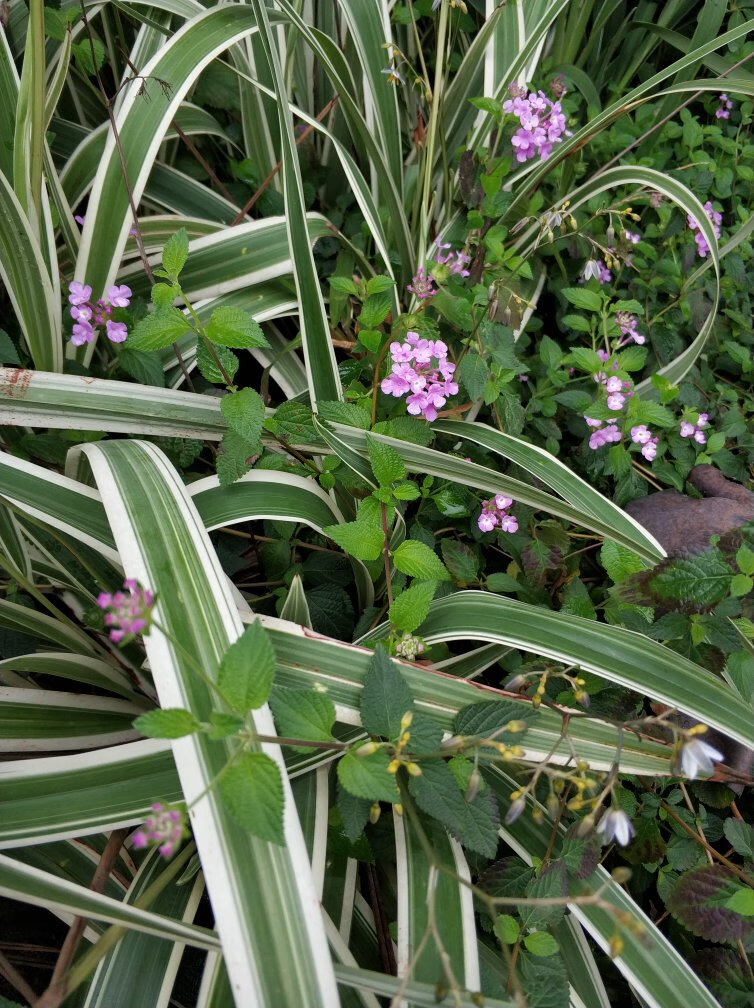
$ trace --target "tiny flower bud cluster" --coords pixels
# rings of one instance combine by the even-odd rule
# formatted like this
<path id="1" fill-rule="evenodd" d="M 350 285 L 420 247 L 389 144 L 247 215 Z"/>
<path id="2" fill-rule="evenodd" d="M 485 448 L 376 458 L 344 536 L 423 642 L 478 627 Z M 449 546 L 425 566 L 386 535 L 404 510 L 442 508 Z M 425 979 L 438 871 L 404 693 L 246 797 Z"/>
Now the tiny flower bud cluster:
<path id="1" fill-rule="evenodd" d="M 420 637 L 406 633 L 397 643 L 395 651 L 396 656 L 409 661 L 414 661 L 418 655 L 424 652 L 425 648 L 424 644 Z"/>
<path id="2" fill-rule="evenodd" d="M 132 836 L 132 844 L 134 848 L 141 849 L 158 845 L 159 853 L 166 858 L 171 858 L 185 833 L 184 815 L 179 809 L 166 807 L 159 803 L 154 803 L 151 807 L 154 814 L 147 818 L 142 827 Z"/>
<path id="3" fill-rule="evenodd" d="M 719 106 L 715 112 L 715 117 L 719 119 L 729 119 L 731 110 L 733 109 L 733 102 L 729 98 L 727 94 L 721 94 L 719 97 Z"/>
<path id="4" fill-rule="evenodd" d="M 417 332 L 408 332 L 404 343 L 393 342 L 390 346 L 392 365 L 391 373 L 380 382 L 382 391 L 395 397 L 406 395 L 407 410 L 409 414 L 422 416 L 429 421 L 435 420 L 439 409 L 445 405 L 447 397 L 458 393 L 458 384 L 452 380 L 456 365 L 447 360 L 448 349 L 445 343 L 420 338 Z"/>
<path id="5" fill-rule="evenodd" d="M 680 436 L 684 438 L 692 438 L 699 444 L 704 445 L 707 439 L 704 430 L 708 425 L 708 414 L 704 413 L 700 413 L 696 424 L 686 421 L 681 421 L 680 426 Z"/>
<path id="6" fill-rule="evenodd" d="M 113 321 L 110 317 L 113 308 L 125 308 L 130 304 L 131 290 L 127 285 L 113 285 L 107 289 L 107 300 L 100 299 L 94 306 L 91 302 L 92 288 L 74 280 L 69 286 L 68 300 L 71 306 L 70 313 L 75 322 L 72 329 L 71 343 L 75 346 L 80 346 L 93 340 L 95 335 L 95 327 L 104 325 L 107 337 L 114 343 L 122 343 L 127 337 L 127 328 L 125 323 Z"/>
<path id="7" fill-rule="evenodd" d="M 135 579 L 126 579 L 123 586 L 128 593 L 120 591 L 114 594 L 102 593 L 97 598 L 97 606 L 106 611 L 105 625 L 112 628 L 110 632 L 110 639 L 117 643 L 148 630 L 151 620 L 151 611 L 154 601 L 152 593 L 140 587 Z"/>
<path id="8" fill-rule="evenodd" d="M 700 257 L 705 257 L 709 251 L 709 244 L 701 231 L 697 219 L 692 215 L 688 213 L 687 218 L 688 224 L 690 229 L 695 232 L 694 237 Z M 713 209 L 711 201 L 707 200 L 704 205 L 704 209 L 709 219 L 712 223 L 715 237 L 719 239 L 721 234 L 720 227 L 722 220 L 722 214 Z"/>
<path id="9" fill-rule="evenodd" d="M 407 285 L 407 290 L 415 296 L 420 301 L 433 297 L 437 292 L 433 285 L 434 279 L 432 275 L 427 273 L 423 267 L 420 268 L 412 279 L 412 283 Z"/>
<path id="10" fill-rule="evenodd" d="M 501 531 L 514 534 L 518 529 L 518 523 L 516 517 L 507 513 L 513 503 L 513 499 L 497 494 L 493 499 L 482 501 L 482 509 L 477 521 L 479 529 L 484 533 L 493 531 L 498 525 Z"/>
<path id="11" fill-rule="evenodd" d="M 442 243 L 439 237 L 435 240 L 436 250 L 433 259 L 435 263 L 445 266 L 450 274 L 454 275 L 458 275 L 464 278 L 468 277 L 470 274 L 469 270 L 465 268 L 470 262 L 470 257 L 459 251 L 455 252 L 449 251 L 451 248 L 451 243 Z"/>
<path id="12" fill-rule="evenodd" d="M 547 97 L 543 91 L 527 93 L 526 88 L 515 84 L 509 86 L 510 98 L 503 103 L 503 111 L 518 118 L 520 125 L 513 135 L 511 141 L 517 161 L 522 163 L 537 155 L 543 160 L 548 158 L 555 143 L 562 142 L 562 135 L 572 135 L 566 129 L 566 119 L 559 100 L 566 91 L 561 80 L 553 90 L 557 100 L 553 101 Z"/>

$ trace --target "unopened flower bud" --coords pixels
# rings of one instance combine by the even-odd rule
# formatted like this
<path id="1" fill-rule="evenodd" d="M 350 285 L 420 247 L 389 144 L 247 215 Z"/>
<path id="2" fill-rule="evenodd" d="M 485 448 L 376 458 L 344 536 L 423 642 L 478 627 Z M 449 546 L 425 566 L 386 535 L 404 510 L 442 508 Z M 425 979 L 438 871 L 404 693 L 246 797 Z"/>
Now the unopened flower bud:
<path id="1" fill-rule="evenodd" d="M 381 807 L 378 801 L 371 805 L 369 813 L 369 819 L 372 824 L 376 824 L 379 819 L 381 812 Z"/>
<path id="2" fill-rule="evenodd" d="M 539 806 L 535 806 L 532 811 L 532 817 L 533 821 L 537 824 L 541 824 L 544 819 L 544 815 L 542 810 Z"/>
<path id="3" fill-rule="evenodd" d="M 396 814 L 402 817 L 404 812 L 403 807 L 401 803 L 394 803 L 393 808 Z"/>
<path id="4" fill-rule="evenodd" d="M 627 866 L 618 866 L 612 870 L 611 874 L 614 881 L 619 885 L 625 884 L 632 878 L 632 872 Z M 628 917 L 632 920 L 630 913 Z"/>
<path id="5" fill-rule="evenodd" d="M 396 774 L 401 765 L 401 761 L 397 759 L 392 759 L 388 765 L 387 769 L 390 774 Z"/>
<path id="6" fill-rule="evenodd" d="M 609 946 L 609 953 L 611 958 L 614 959 L 620 955 L 624 947 L 623 939 L 617 934 L 611 935 Z"/>
<path id="7" fill-rule="evenodd" d="M 410 711 L 405 712 L 401 719 L 400 726 L 401 732 L 405 731 L 411 726 L 413 719 L 413 712 L 409 710 Z"/>
<path id="8" fill-rule="evenodd" d="M 594 814 L 590 813 L 581 820 L 578 827 L 577 833 L 580 838 L 589 834 L 594 830 L 596 819 Z"/>
<path id="9" fill-rule="evenodd" d="M 417 777 L 422 775 L 422 769 L 417 763 L 413 762 L 408 762 L 405 764 L 407 772 L 412 776 Z"/>
<path id="10" fill-rule="evenodd" d="M 548 816 L 553 820 L 556 820 L 560 807 L 560 801 L 554 793 L 550 793 L 546 800 L 546 808 Z"/>
<path id="11" fill-rule="evenodd" d="M 369 741 L 360 746 L 354 751 L 354 755 L 358 757 L 366 757 L 372 755 L 380 748 L 380 744 L 375 741 Z"/>
<path id="12" fill-rule="evenodd" d="M 615 231 L 612 224 L 607 228 L 606 237 L 606 241 L 608 246 L 614 246 L 615 242 Z"/>
<path id="13" fill-rule="evenodd" d="M 506 726 L 506 730 L 511 733 L 519 733 L 527 730 L 528 724 L 522 720 L 510 720 Z"/>
<path id="14" fill-rule="evenodd" d="M 505 824 L 510 825 L 517 820 L 526 808 L 526 802 L 524 798 L 520 797 L 512 802 L 505 816 Z"/>
<path id="15" fill-rule="evenodd" d="M 511 692 L 519 692 L 528 684 L 527 676 L 520 674 L 514 676 L 504 685 L 504 689 Z"/>
<path id="16" fill-rule="evenodd" d="M 481 776 L 478 770 L 474 769 L 470 775 L 465 795 L 465 800 L 468 802 L 472 802 L 478 793 L 481 782 Z"/>

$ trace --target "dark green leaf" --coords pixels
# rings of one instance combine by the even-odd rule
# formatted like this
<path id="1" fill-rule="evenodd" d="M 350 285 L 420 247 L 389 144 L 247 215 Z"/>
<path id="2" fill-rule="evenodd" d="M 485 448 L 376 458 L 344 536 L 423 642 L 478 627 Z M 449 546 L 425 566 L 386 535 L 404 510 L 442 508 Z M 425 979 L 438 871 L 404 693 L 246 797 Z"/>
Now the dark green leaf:
<path id="1" fill-rule="evenodd" d="M 264 404 L 259 394 L 253 388 L 245 388 L 239 391 L 225 395 L 220 401 L 221 411 L 231 429 L 259 452 L 261 451 L 261 434 L 264 417 Z"/>
<path id="2" fill-rule="evenodd" d="M 244 753 L 220 776 L 219 791 L 223 801 L 234 820 L 249 832 L 265 840 L 281 845 L 285 843 L 283 827 L 284 797 L 279 766 L 265 753 Z"/>
<path id="3" fill-rule="evenodd" d="M 372 735 L 392 740 L 398 738 L 401 733 L 401 718 L 408 712 L 413 710 L 414 703 L 412 695 L 396 663 L 391 660 L 382 645 L 378 644 L 366 674 L 361 696 L 361 718 L 364 728 Z"/>
<path id="4" fill-rule="evenodd" d="M 276 685 L 272 690 L 269 699 L 269 705 L 274 717 L 279 734 L 284 737 L 312 741 L 328 742 L 333 740 L 332 729 L 336 715 L 334 704 L 329 697 L 313 690 L 298 690 Z M 298 751 L 303 752 L 312 751 L 304 747 L 297 747 Z"/>
<path id="5" fill-rule="evenodd" d="M 158 350 L 171 345 L 192 328 L 188 319 L 176 308 L 160 310 L 146 316 L 139 321 L 128 336 L 128 347 L 132 349 L 146 351 Z"/>
<path id="6" fill-rule="evenodd" d="M 389 755 L 382 749 L 368 756 L 357 756 L 351 750 L 339 760 L 337 772 L 339 781 L 345 790 L 356 797 L 367 799 L 371 802 L 378 801 L 397 802 L 399 798 L 395 777 L 388 772 Z"/>
<path id="7" fill-rule="evenodd" d="M 227 650 L 221 660 L 217 675 L 217 686 L 232 708 L 241 715 L 259 707 L 267 700 L 275 674 L 275 653 L 266 631 L 256 619 Z"/>

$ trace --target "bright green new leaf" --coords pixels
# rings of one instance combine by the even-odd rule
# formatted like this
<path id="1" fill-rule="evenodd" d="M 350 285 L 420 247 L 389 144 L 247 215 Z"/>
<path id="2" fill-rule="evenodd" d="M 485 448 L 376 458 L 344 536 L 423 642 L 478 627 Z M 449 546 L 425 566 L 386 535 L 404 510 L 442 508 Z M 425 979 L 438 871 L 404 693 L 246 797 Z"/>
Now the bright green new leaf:
<path id="1" fill-rule="evenodd" d="M 336 715 L 334 704 L 330 698 L 319 692 L 277 686 L 272 689 L 269 702 L 279 734 L 283 737 L 311 741 L 328 742 L 333 740 L 332 729 Z M 295 747 L 296 751 L 303 752 L 312 751 L 304 747 Z"/>
<path id="2" fill-rule="evenodd" d="M 129 348 L 137 350 L 148 351 L 158 350 L 169 346 L 178 340 L 192 328 L 188 319 L 176 308 L 158 309 L 140 320 L 129 334 L 127 344 Z"/>
<path id="3" fill-rule="evenodd" d="M 563 288 L 561 292 L 568 302 L 578 308 L 593 311 L 600 311 L 602 307 L 602 296 L 598 293 L 587 289 L 579 288 Z"/>
<path id="4" fill-rule="evenodd" d="M 444 564 L 430 548 L 417 540 L 405 540 L 392 554 L 393 561 L 397 569 L 403 573 L 421 580 L 431 580 L 446 581 L 451 580 L 450 574 Z"/>
<path id="5" fill-rule="evenodd" d="M 260 326 L 247 311 L 231 306 L 225 306 L 216 309 L 212 314 L 206 328 L 207 337 L 215 344 L 235 348 L 260 348 L 270 346 Z"/>
<path id="6" fill-rule="evenodd" d="M 754 889 L 740 887 L 726 902 L 725 906 L 729 909 L 743 916 L 750 917 L 754 916 Z"/>
<path id="7" fill-rule="evenodd" d="M 219 790 L 224 803 L 234 820 L 249 832 L 263 839 L 283 846 L 285 842 L 283 827 L 284 799 L 279 766 L 265 753 L 255 752 L 242 754 L 222 775 L 219 784 Z"/>
<path id="8" fill-rule="evenodd" d="M 250 460 L 259 453 L 259 445 L 248 441 L 235 431 L 230 429 L 223 438 L 216 460 L 217 474 L 222 487 L 232 484 L 250 470 Z"/>
<path id="9" fill-rule="evenodd" d="M 395 598 L 389 610 L 389 616 L 392 626 L 399 631 L 410 633 L 419 627 L 426 617 L 437 586 L 437 581 L 431 580 L 414 584 Z"/>
<path id="10" fill-rule="evenodd" d="M 361 697 L 361 718 L 363 726 L 371 735 L 378 736 L 391 740 L 398 738 L 401 733 L 401 720 L 406 713 L 413 710 L 414 702 L 412 695 L 396 664 L 390 659 L 382 645 L 378 644 L 365 679 Z"/>
<path id="11" fill-rule="evenodd" d="M 499 822 L 496 805 L 488 790 L 480 791 L 472 802 L 467 802 L 460 790 L 452 772 L 445 762 L 423 762 L 421 776 L 409 778 L 409 789 L 419 808 L 439 821 L 467 847 L 489 858 L 494 857 L 497 849 Z"/>
<path id="12" fill-rule="evenodd" d="M 520 928 L 519 924 L 514 917 L 506 914 L 501 914 L 496 918 L 493 929 L 498 938 L 506 944 L 514 944 L 518 939 L 520 935 Z"/>
<path id="13" fill-rule="evenodd" d="M 325 526 L 322 532 L 334 541 L 350 555 L 362 561 L 372 561 L 378 558 L 383 548 L 384 538 L 382 531 L 378 528 L 370 527 L 366 522 L 351 522 L 338 525 Z"/>
<path id="14" fill-rule="evenodd" d="M 220 663 L 217 675 L 218 687 L 229 704 L 239 714 L 244 715 L 250 710 L 258 708 L 268 699 L 275 672 L 275 654 L 267 634 L 258 620 L 246 627 L 241 636 L 227 649 Z"/>
<path id="15" fill-rule="evenodd" d="M 258 446 L 257 451 L 261 451 L 261 435 L 264 418 L 264 405 L 258 392 L 251 388 L 245 388 L 239 391 L 226 395 L 221 399 L 220 408 L 231 429 L 251 445 Z"/>
<path id="16" fill-rule="evenodd" d="M 169 238 L 163 249 L 162 264 L 165 271 L 173 280 L 178 278 L 188 258 L 189 246 L 188 234 L 186 228 L 182 227 Z"/>
<path id="17" fill-rule="evenodd" d="M 200 723 L 190 711 L 180 708 L 164 708 L 150 711 L 136 718 L 133 723 L 135 728 L 145 736 L 152 738 L 173 739 L 183 737 L 193 733 L 200 729 Z"/>
<path id="18" fill-rule="evenodd" d="M 374 801 L 398 802 L 399 796 L 395 776 L 388 772 L 389 757 L 383 748 L 367 756 L 358 756 L 352 751 L 347 752 L 338 763 L 338 778 L 342 786 L 353 796 Z"/>
<path id="19" fill-rule="evenodd" d="M 368 435 L 366 441 L 373 473 L 381 487 L 389 487 L 392 483 L 406 479 L 406 468 L 402 459 L 392 447 Z"/>
<path id="20" fill-rule="evenodd" d="M 541 957 L 548 957 L 556 954 L 559 950 L 559 946 L 555 938 L 548 932 L 538 931 L 525 936 L 524 943 L 528 951 L 533 955 Z"/>

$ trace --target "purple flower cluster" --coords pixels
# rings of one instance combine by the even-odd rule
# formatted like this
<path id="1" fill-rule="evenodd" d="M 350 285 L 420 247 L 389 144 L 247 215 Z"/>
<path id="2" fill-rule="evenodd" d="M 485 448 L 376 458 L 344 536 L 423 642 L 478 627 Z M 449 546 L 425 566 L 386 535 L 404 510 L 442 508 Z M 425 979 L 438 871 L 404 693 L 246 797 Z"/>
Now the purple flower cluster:
<path id="1" fill-rule="evenodd" d="M 412 283 L 407 285 L 407 290 L 415 296 L 420 301 L 433 297 L 437 292 L 433 285 L 434 281 L 432 274 L 427 274 L 424 267 L 420 268 L 412 279 Z"/>
<path id="2" fill-rule="evenodd" d="M 436 247 L 436 251 L 433 260 L 437 264 L 445 266 L 450 274 L 459 275 L 464 278 L 470 275 L 469 270 L 465 268 L 470 262 L 470 256 L 460 252 L 450 252 L 451 247 L 450 243 L 442 243 L 439 237 L 435 241 Z"/>
<path id="3" fill-rule="evenodd" d="M 589 439 L 589 446 L 591 450 L 596 450 L 608 443 L 619 442 L 623 436 L 614 422 L 615 418 L 611 418 L 607 426 L 603 426 L 603 421 L 584 416 L 589 427 L 595 428 L 592 433 Z"/>
<path id="4" fill-rule="evenodd" d="M 123 586 L 128 593 L 122 590 L 114 594 L 102 593 L 96 599 L 98 607 L 106 611 L 105 625 L 112 628 L 110 632 L 110 639 L 117 643 L 148 630 L 151 619 L 151 609 L 154 603 L 152 592 L 140 587 L 136 579 L 125 579 Z"/>
<path id="5" fill-rule="evenodd" d="M 566 119 L 561 107 L 560 98 L 565 92 L 564 86 L 560 82 L 556 91 L 557 100 L 553 101 L 547 97 L 543 91 L 527 93 L 526 87 L 512 84 L 508 87 L 510 98 L 503 103 L 504 112 L 515 115 L 519 121 L 520 125 L 513 135 L 511 142 L 518 162 L 524 162 L 537 155 L 543 160 L 548 158 L 555 143 L 561 142 L 563 135 L 571 135 L 566 129 Z"/>
<path id="6" fill-rule="evenodd" d="M 695 232 L 694 237 L 700 257 L 705 257 L 709 251 L 709 246 L 702 232 L 700 231 L 698 222 L 693 215 L 688 214 L 687 219 L 690 229 Z M 713 209 L 711 201 L 707 200 L 704 205 L 704 209 L 713 226 L 713 230 L 716 238 L 720 239 L 720 226 L 722 222 L 722 214 Z"/>
<path id="7" fill-rule="evenodd" d="M 641 237 L 638 233 L 634 233 L 627 230 L 625 230 L 624 234 L 624 238 L 627 244 L 631 244 L 636 245 L 641 241 Z"/>
<path id="8" fill-rule="evenodd" d="M 174 853 L 185 833 L 184 816 L 180 810 L 175 808 L 167 808 L 160 803 L 154 803 L 151 807 L 154 814 L 148 817 L 141 828 L 132 837 L 133 848 L 140 849 L 153 846 L 158 846 L 159 852 L 163 857 L 168 858 Z"/>
<path id="9" fill-rule="evenodd" d="M 641 445 L 641 453 L 647 461 L 652 461 L 656 456 L 659 437 L 652 436 L 650 431 L 646 425 L 642 424 L 631 428 L 631 441 Z"/>
<path id="10" fill-rule="evenodd" d="M 447 360 L 448 349 L 446 344 L 439 340 L 434 341 L 421 338 L 418 333 L 409 331 L 405 343 L 393 342 L 390 346 L 392 365 L 391 373 L 380 382 L 382 391 L 395 397 L 406 395 L 407 412 L 413 415 L 421 415 L 430 422 L 436 419 L 438 410 L 446 404 L 447 397 L 458 393 L 458 384 L 452 380 L 456 365 Z"/>
<path id="11" fill-rule="evenodd" d="M 507 513 L 514 501 L 510 498 L 498 494 L 492 499 L 482 501 L 482 509 L 477 521 L 479 529 L 483 532 L 490 532 L 499 526 L 501 531 L 514 534 L 518 529 L 518 523 L 516 517 Z"/>
<path id="12" fill-rule="evenodd" d="M 100 299 L 94 306 L 91 302 L 92 290 L 91 286 L 75 281 L 69 284 L 68 300 L 71 306 L 70 313 L 75 322 L 72 329 L 71 343 L 75 346 L 80 346 L 93 340 L 95 335 L 95 327 L 104 325 L 107 337 L 114 343 L 120 343 L 126 340 L 128 334 L 125 323 L 113 321 L 110 317 L 113 308 L 125 308 L 130 304 L 131 290 L 127 285 L 113 285 L 107 289 L 107 300 Z"/>
<path id="13" fill-rule="evenodd" d="M 733 102 L 729 98 L 727 94 L 721 94 L 719 97 L 719 106 L 715 112 L 715 117 L 719 119 L 729 119 L 730 115 L 730 111 L 733 107 Z"/>
<path id="14" fill-rule="evenodd" d="M 645 343 L 646 337 L 637 331 L 638 322 L 636 316 L 623 311 L 618 311 L 615 316 L 615 320 L 618 325 L 624 339 L 618 346 L 623 346 L 632 341 L 640 345 Z"/>
<path id="15" fill-rule="evenodd" d="M 683 438 L 693 438 L 697 443 L 702 445 L 706 444 L 707 439 L 704 430 L 708 425 L 708 414 L 704 413 L 700 413 L 696 424 L 686 421 L 680 422 L 680 436 Z"/>

